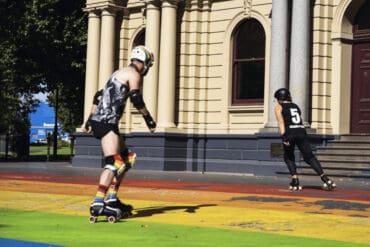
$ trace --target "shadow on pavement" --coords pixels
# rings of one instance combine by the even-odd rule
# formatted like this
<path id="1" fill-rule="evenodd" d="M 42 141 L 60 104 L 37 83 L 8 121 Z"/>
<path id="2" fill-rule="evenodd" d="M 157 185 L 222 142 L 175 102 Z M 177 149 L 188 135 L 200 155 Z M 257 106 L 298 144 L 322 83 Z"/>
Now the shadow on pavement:
<path id="1" fill-rule="evenodd" d="M 166 212 L 174 210 L 184 210 L 184 212 L 191 213 L 196 213 L 196 210 L 200 209 L 198 208 L 206 207 L 217 206 L 217 204 L 200 204 L 202 205 L 192 206 L 175 206 L 155 207 L 151 207 L 136 209 L 135 211 L 137 212 L 130 218 L 149 217 L 153 215 L 166 213 Z"/>

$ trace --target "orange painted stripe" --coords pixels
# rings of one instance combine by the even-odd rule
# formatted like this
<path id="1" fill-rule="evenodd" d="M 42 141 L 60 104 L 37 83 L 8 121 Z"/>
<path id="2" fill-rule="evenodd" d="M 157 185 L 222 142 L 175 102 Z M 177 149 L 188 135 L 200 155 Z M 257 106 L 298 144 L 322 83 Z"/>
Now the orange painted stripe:
<path id="1" fill-rule="evenodd" d="M 216 184 L 212 183 L 190 182 L 166 181 L 142 180 L 126 179 L 122 181 L 122 186 L 145 188 L 170 189 L 198 191 L 211 191 L 220 192 L 241 193 L 263 195 L 283 196 L 292 197 L 300 197 L 323 198 L 338 200 L 338 199 L 370 202 L 370 191 L 365 191 L 345 190 L 339 189 L 335 191 L 326 191 L 319 189 L 305 189 L 300 192 L 291 192 L 284 186 L 273 186 L 230 184 Z M 1 173 L 0 174 L 0 179 L 5 180 L 9 179 L 16 180 L 36 181 L 45 182 L 60 183 L 83 184 L 89 185 L 98 184 L 99 177 L 77 176 L 54 175 L 36 174 Z"/>

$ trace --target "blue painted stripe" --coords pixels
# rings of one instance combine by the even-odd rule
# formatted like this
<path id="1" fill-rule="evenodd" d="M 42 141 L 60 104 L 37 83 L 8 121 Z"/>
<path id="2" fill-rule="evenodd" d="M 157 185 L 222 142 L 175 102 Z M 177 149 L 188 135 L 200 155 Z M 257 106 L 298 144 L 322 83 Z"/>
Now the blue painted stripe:
<path id="1" fill-rule="evenodd" d="M 62 247 L 57 245 L 45 244 L 41 243 L 29 242 L 18 240 L 2 238 L 0 238 L 0 246 L 5 247 Z"/>

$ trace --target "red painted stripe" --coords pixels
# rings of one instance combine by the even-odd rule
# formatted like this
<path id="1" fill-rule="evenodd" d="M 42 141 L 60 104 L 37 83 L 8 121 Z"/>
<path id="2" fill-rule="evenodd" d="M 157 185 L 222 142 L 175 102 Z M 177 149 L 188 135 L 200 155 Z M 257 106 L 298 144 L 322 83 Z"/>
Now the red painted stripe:
<path id="1" fill-rule="evenodd" d="M 269 186 L 237 184 L 219 184 L 211 183 L 189 182 L 168 181 L 146 180 L 140 180 L 126 179 L 122 181 L 122 186 L 132 187 L 166 189 L 189 190 L 212 191 L 219 192 L 240 193 L 266 195 L 296 197 L 308 197 L 338 199 L 362 201 L 370 201 L 370 191 L 364 191 L 344 190 L 340 189 L 333 191 L 326 191 L 319 189 L 305 189 L 300 192 L 291 192 L 286 187 L 278 186 Z M 99 177 L 77 176 L 51 175 L 39 174 L 0 173 L 0 174 L 0 179 L 6 180 L 8 179 L 17 180 L 34 181 L 60 183 L 84 184 L 89 185 L 94 185 L 99 183 Z"/>

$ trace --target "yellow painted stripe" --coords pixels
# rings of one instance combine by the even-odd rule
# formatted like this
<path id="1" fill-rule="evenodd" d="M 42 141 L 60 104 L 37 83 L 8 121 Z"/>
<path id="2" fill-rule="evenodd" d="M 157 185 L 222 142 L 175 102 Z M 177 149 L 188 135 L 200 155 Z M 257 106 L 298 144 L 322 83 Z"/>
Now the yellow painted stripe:
<path id="1" fill-rule="evenodd" d="M 281 234 L 295 236 L 309 237 L 370 244 L 370 218 L 331 214 L 321 214 L 290 210 L 285 210 L 281 207 L 276 209 L 257 207 L 253 205 L 248 206 L 232 205 L 227 206 L 227 202 L 217 201 L 230 197 L 226 195 L 231 193 L 207 193 L 211 202 L 203 203 L 204 197 L 201 201 L 195 202 L 203 192 L 174 190 L 155 190 L 141 189 L 142 195 L 155 194 L 156 200 L 131 198 L 140 193 L 140 188 L 125 188 L 126 202 L 134 205 L 136 209 L 135 213 L 136 217 L 129 219 L 136 221 L 169 223 L 174 224 L 224 228 Z M 93 198 L 92 196 L 85 196 L 27 192 L 1 190 L 0 195 L 0 207 L 24 210 L 32 210 L 74 215 L 88 216 L 88 208 Z M 184 196 L 194 200 L 184 203 Z M 180 202 L 173 202 L 176 195 Z"/>

